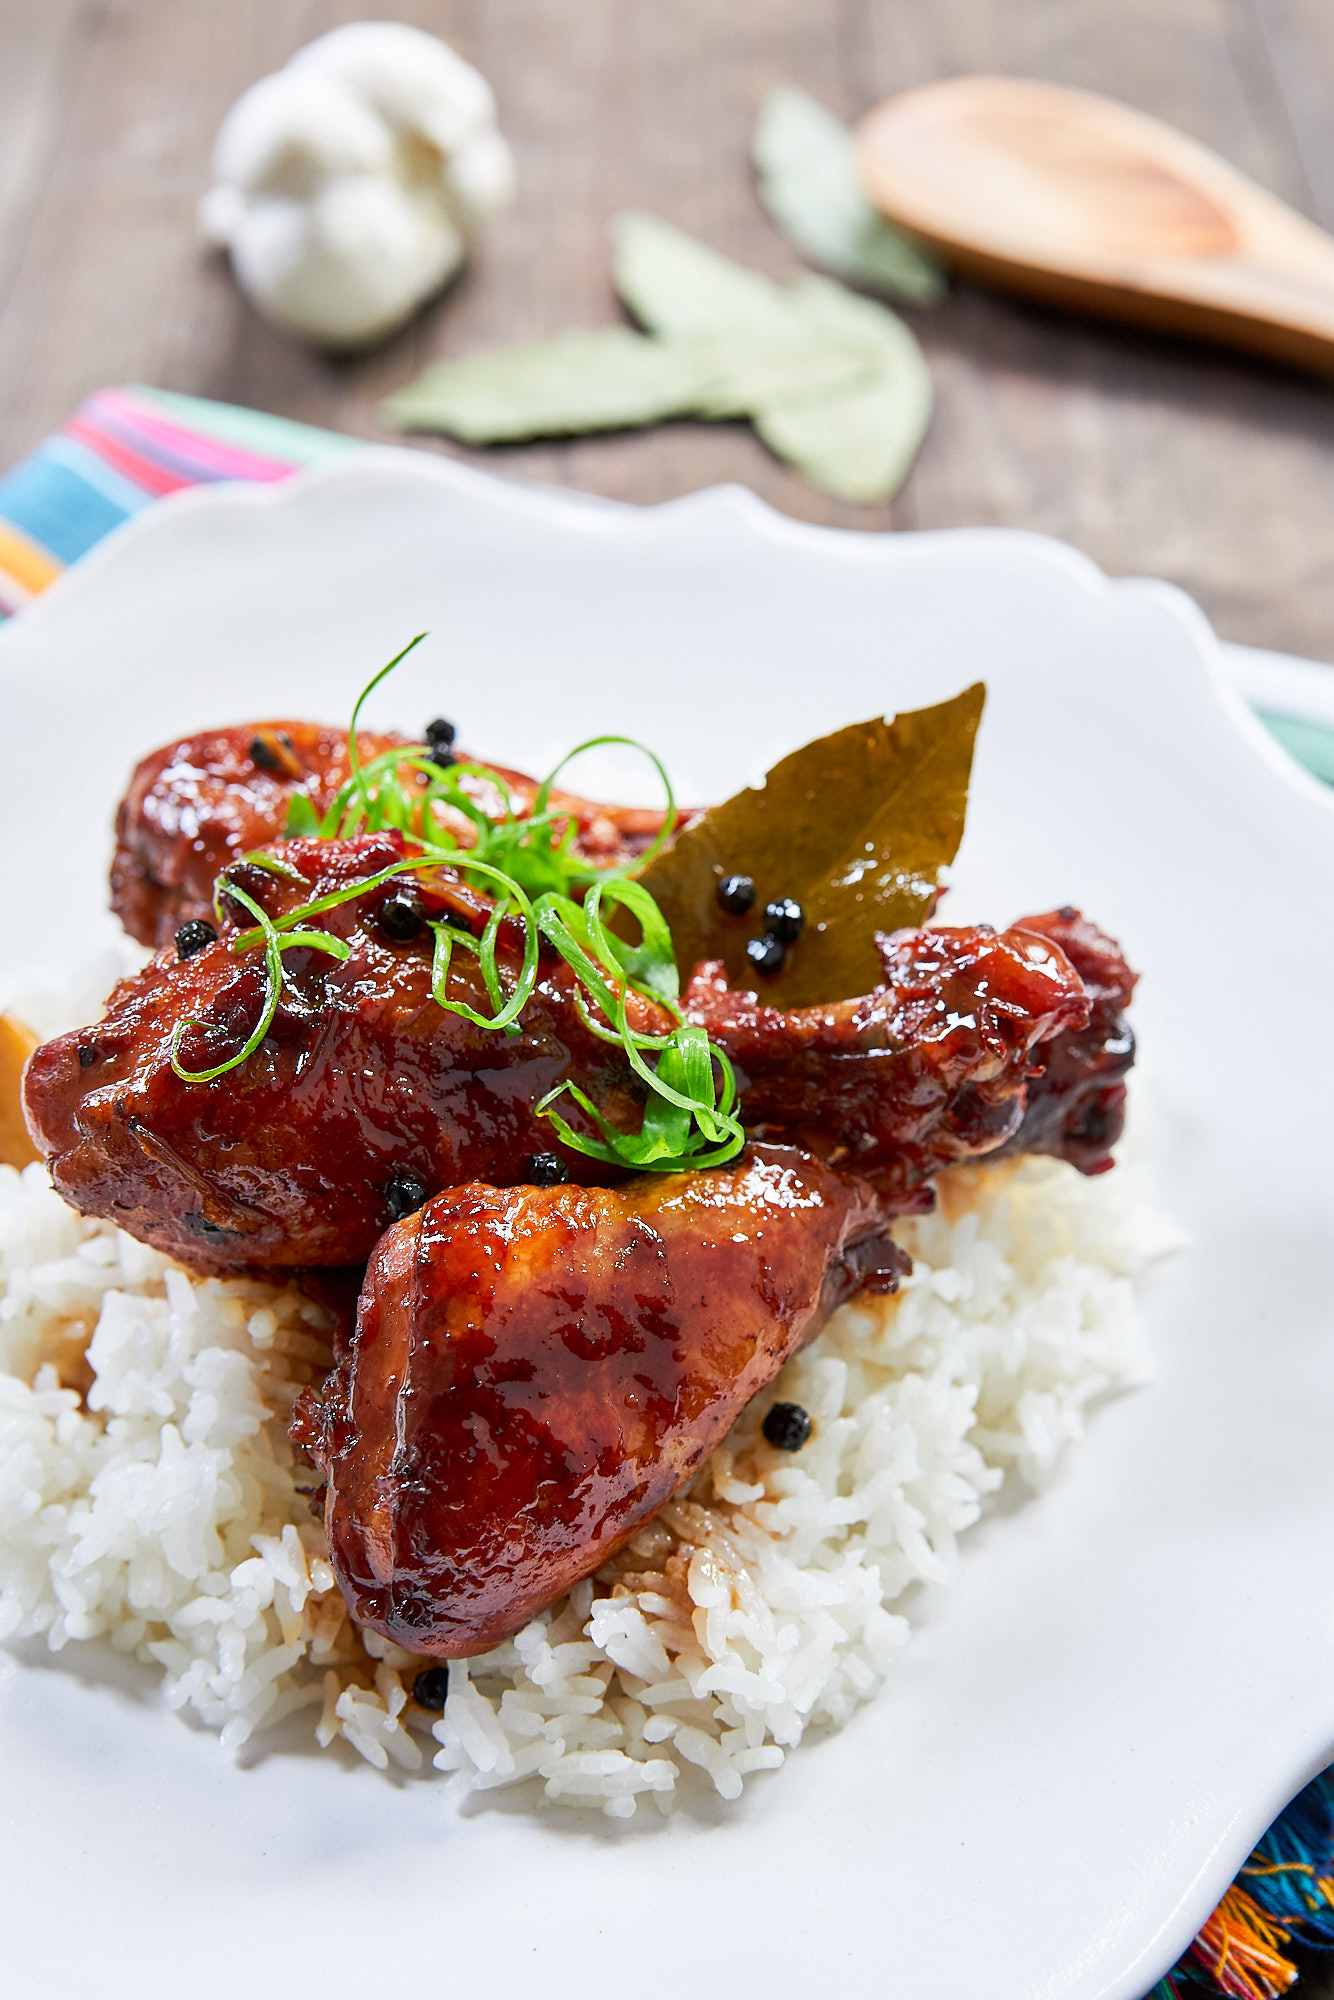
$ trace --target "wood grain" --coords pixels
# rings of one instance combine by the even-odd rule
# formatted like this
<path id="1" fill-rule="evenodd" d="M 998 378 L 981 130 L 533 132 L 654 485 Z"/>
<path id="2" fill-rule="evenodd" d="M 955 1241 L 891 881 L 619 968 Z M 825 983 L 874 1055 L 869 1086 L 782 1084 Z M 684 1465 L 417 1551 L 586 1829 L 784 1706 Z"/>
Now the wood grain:
<path id="1" fill-rule="evenodd" d="M 760 95 L 777 80 L 798 80 L 848 118 L 897 89 L 968 69 L 1026 73 L 1108 91 L 1181 125 L 1312 216 L 1334 221 L 1334 19 L 1319 0 L 938 0 L 928 8 L 858 0 L 580 0 L 89 0 L 0 0 L 0 465 L 14 461 L 97 384 L 137 379 L 239 401 L 378 438 L 377 400 L 428 358 L 614 317 L 604 226 L 619 207 L 647 206 L 778 276 L 796 261 L 755 203 L 747 162 L 747 136 Z M 857 509 L 825 499 L 772 459 L 744 426 L 670 426 L 652 433 L 487 453 L 497 468 L 643 502 L 723 479 L 739 479 L 791 514 L 854 527 L 928 527 L 988 521 L 1064 535 L 1113 572 L 1166 574 L 1198 597 L 1226 635 L 1334 659 L 1334 395 L 1327 384 L 1233 356 L 1086 323 L 960 285 L 944 306 L 917 319 L 938 383 L 939 411 L 913 477 L 892 508 Z M 522 173 L 522 194 L 455 291 L 377 355 L 347 363 L 313 356 L 262 325 L 238 297 L 222 264 L 200 252 L 192 222 L 218 120 L 242 86 L 322 28 L 366 14 L 410 19 L 445 35 L 494 79 Z"/>

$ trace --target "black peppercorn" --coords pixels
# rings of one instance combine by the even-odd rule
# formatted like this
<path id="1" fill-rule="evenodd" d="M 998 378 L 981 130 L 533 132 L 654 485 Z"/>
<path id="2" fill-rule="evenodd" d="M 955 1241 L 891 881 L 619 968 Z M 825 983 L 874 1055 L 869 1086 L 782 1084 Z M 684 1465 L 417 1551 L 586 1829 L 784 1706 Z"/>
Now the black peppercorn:
<path id="1" fill-rule="evenodd" d="M 1077 920 L 1080 913 L 1076 907 L 1067 904 L 1059 908 L 1056 914 L 1062 922 L 1069 923 Z"/>
<path id="2" fill-rule="evenodd" d="M 98 1051 L 95 1045 L 85 1044 L 78 1047 L 78 1058 L 80 1066 L 85 1069 L 92 1067 L 98 1059 Z"/>
<path id="3" fill-rule="evenodd" d="M 763 1436 L 772 1447 L 787 1452 L 799 1451 L 810 1438 L 813 1428 L 811 1419 L 805 1408 L 798 1404 L 789 1402 L 776 1402 L 767 1413 L 762 1424 Z"/>
<path id="4" fill-rule="evenodd" d="M 380 906 L 378 916 L 380 928 L 393 942 L 408 942 L 419 935 L 424 925 L 424 916 L 420 899 L 412 889 L 400 888 L 388 896 Z"/>
<path id="5" fill-rule="evenodd" d="M 174 941 L 179 961 L 184 961 L 216 940 L 217 932 L 215 926 L 202 918 L 185 922 L 176 932 Z"/>
<path id="6" fill-rule="evenodd" d="M 729 875 L 719 880 L 716 891 L 716 898 L 720 907 L 730 915 L 745 915 L 753 906 L 756 899 L 756 891 L 753 879 L 745 875 Z"/>
<path id="7" fill-rule="evenodd" d="M 542 1187 L 563 1184 L 569 1180 L 569 1170 L 565 1162 L 553 1152 L 537 1152 L 530 1156 L 527 1166 L 527 1178 L 530 1185 Z"/>
<path id="8" fill-rule="evenodd" d="M 772 977 L 782 969 L 785 956 L 785 947 L 780 939 L 772 935 L 766 935 L 761 938 L 753 938 L 746 943 L 746 955 L 753 968 L 764 977 Z"/>
<path id="9" fill-rule="evenodd" d="M 390 1177 L 385 1190 L 385 1203 L 392 1221 L 397 1222 L 414 1213 L 422 1207 L 428 1198 L 426 1186 L 417 1175 L 409 1171 L 397 1169 Z"/>
<path id="10" fill-rule="evenodd" d="M 249 755 L 254 764 L 260 768 L 270 771 L 278 771 L 283 766 L 279 754 L 265 738 L 257 735 L 249 744 Z"/>
<path id="11" fill-rule="evenodd" d="M 800 905 L 790 897 L 778 899 L 767 904 L 765 908 L 766 925 L 769 933 L 786 944 L 793 942 L 800 935 L 804 922 L 804 913 Z"/>
<path id="12" fill-rule="evenodd" d="M 447 1663 L 442 1662 L 423 1670 L 414 1679 L 412 1691 L 413 1699 L 420 1708 L 440 1713 L 445 1707 L 449 1689 L 449 1671 Z"/>
<path id="13" fill-rule="evenodd" d="M 437 718 L 427 724 L 425 736 L 430 761 L 442 768 L 448 768 L 456 761 L 452 747 L 456 738 L 456 729 L 454 724 L 442 718 Z"/>

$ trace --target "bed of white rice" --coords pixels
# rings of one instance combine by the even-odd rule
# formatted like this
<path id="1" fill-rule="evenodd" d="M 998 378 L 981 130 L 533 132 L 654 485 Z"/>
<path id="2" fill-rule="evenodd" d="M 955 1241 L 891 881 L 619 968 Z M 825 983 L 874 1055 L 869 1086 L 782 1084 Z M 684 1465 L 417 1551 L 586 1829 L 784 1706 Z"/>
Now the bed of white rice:
<path id="1" fill-rule="evenodd" d="M 910 1628 L 897 1606 L 913 1584 L 951 1579 L 958 1538 L 1007 1480 L 1038 1483 L 1083 1431 L 1088 1404 L 1145 1376 L 1134 1280 L 1177 1239 L 1131 1168 L 1089 1183 L 1056 1162 L 1028 1161 L 946 1175 L 938 1212 L 899 1229 L 916 1267 L 897 1298 L 853 1301 L 755 1403 L 699 1476 L 599 1575 L 492 1653 L 452 1665 L 444 1715 L 429 1714 L 410 1699 L 417 1661 L 351 1626 L 285 1429 L 295 1394 L 328 1360 L 322 1314 L 293 1287 L 194 1278 L 110 1226 L 77 1218 L 52 1191 L 42 1169 L 0 1169 L 0 1639 L 42 1635 L 52 1649 L 98 1640 L 158 1668 L 170 1706 L 194 1711 L 232 1747 L 301 1709 L 320 1745 L 347 1744 L 377 1766 L 419 1770 L 428 1759 L 467 1791 L 525 1784 L 528 1795 L 630 1818 L 641 1801 L 668 1810 L 680 1787 L 705 1780 L 733 1799 L 751 1774 L 777 1768 L 811 1727 L 839 1724 L 880 1685 Z M 800 1402 L 815 1420 L 812 1440 L 796 1455 L 766 1446 L 759 1422 L 773 1400 Z"/>

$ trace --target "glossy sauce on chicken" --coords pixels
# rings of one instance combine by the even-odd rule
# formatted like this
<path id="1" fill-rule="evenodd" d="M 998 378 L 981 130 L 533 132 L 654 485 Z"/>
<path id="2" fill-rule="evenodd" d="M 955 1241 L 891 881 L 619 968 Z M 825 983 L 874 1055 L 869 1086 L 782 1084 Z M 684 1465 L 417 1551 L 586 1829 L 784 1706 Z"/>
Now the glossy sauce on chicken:
<path id="1" fill-rule="evenodd" d="M 321 817 L 351 774 L 347 731 L 294 720 L 280 720 L 202 732 L 168 743 L 140 761 L 118 809 L 111 875 L 111 905 L 131 935 L 146 945 L 167 946 L 183 922 L 212 918 L 215 880 L 223 868 L 246 853 L 282 839 L 293 797 L 302 791 Z M 575 852 L 596 866 L 610 866 L 642 856 L 663 825 L 662 811 L 598 804 L 564 791 L 552 792 L 551 809 L 569 816 L 576 826 Z M 520 818 L 531 811 L 538 781 L 508 768 L 489 766 L 500 785 L 466 774 L 460 781 L 476 805 L 490 817 L 501 818 L 508 807 Z M 407 744 L 401 735 L 357 732 L 357 750 L 363 766 L 381 752 Z M 454 836 L 466 845 L 471 839 L 471 822 L 459 811 L 450 822 Z"/>
<path id="2" fill-rule="evenodd" d="M 306 1397 L 295 1433 L 327 1473 L 326 1524 L 338 1578 L 358 1620 L 415 1652 L 460 1657 L 493 1645 L 602 1564 L 691 1476 L 747 1403 L 844 1298 L 869 1284 L 890 1290 L 906 1263 L 884 1234 L 876 1202 L 865 1188 L 793 1149 L 754 1147 L 731 1169 L 639 1178 L 615 1189 L 456 1187 L 386 1234 L 368 1268 L 351 1351 L 320 1397 Z"/>
<path id="3" fill-rule="evenodd" d="M 104 1021 L 46 1044 L 30 1061 L 24 1093 L 30 1128 L 65 1199 L 85 1213 L 105 1215 L 165 1252 L 208 1269 L 362 1263 L 392 1219 L 387 1192 L 393 1173 L 409 1170 L 429 1194 L 476 1179 L 504 1187 L 528 1181 L 534 1153 L 555 1149 L 575 1180 L 615 1182 L 621 1173 L 556 1143 L 539 1101 L 564 1078 L 577 1078 L 615 1125 L 636 1129 L 643 1097 L 620 1046 L 595 1036 L 574 1000 L 575 977 L 563 960 L 546 952 L 518 1034 L 500 1035 L 437 1007 L 431 996 L 430 933 L 406 942 L 387 936 L 379 916 L 392 884 L 326 912 L 320 921 L 351 946 L 345 963 L 299 948 L 284 959 L 291 977 L 268 1036 L 248 1061 L 215 1084 L 184 1082 L 171 1065 L 176 1030 L 182 1067 L 201 1071 L 237 1052 L 260 1016 L 265 982 L 262 953 L 229 949 L 240 923 L 182 963 L 169 951 L 114 991 Z M 686 1011 L 735 1062 L 744 1123 L 760 1137 L 791 1140 L 870 1179 L 892 1207 L 919 1206 L 931 1175 L 947 1164 L 996 1150 L 1020 1125 L 1034 1050 L 1088 1025 L 1090 1000 L 1060 947 L 1021 928 L 1003 934 L 984 928 L 898 932 L 882 944 L 886 982 L 859 1000 L 783 1015 L 702 970 L 686 993 Z M 244 866 L 233 875 L 274 917 L 392 864 L 404 851 L 397 833 L 346 841 L 291 841 L 274 850 L 294 880 Z M 423 911 L 480 930 L 491 904 L 447 869 L 420 880 Z M 490 1005 L 474 959 L 457 955 L 448 992 L 486 1014 Z M 521 947 L 515 924 L 502 933 L 501 971 L 516 978 Z M 650 1031 L 669 1025 L 652 1003 L 634 999 L 633 1019 Z"/>
<path id="4" fill-rule="evenodd" d="M 1138 980 L 1117 946 L 1073 906 L 1025 919 L 1025 928 L 1057 945 L 1078 974 L 1090 1001 L 1087 1023 L 1041 1044 L 1034 1052 L 1022 1119 L 1003 1149 L 1008 1153 L 1042 1153 L 1064 1158 L 1086 1176 L 1104 1173 L 1114 1165 L 1112 1150 L 1123 1131 L 1126 1099 L 1125 1078 L 1135 1059 L 1135 1038 L 1126 1016 Z"/>
<path id="5" fill-rule="evenodd" d="M 1094 1174 L 1111 1164 L 1134 1046 L 1124 1015 L 1136 982 L 1117 946 L 1070 907 L 1010 928 L 936 926 L 875 936 L 883 975 L 870 993 L 788 1012 L 728 983 L 720 963 L 697 965 L 683 995 L 684 1015 L 733 1066 L 748 1146 L 731 1165 L 634 1177 L 559 1140 L 538 1106 L 558 1085 L 578 1084 L 620 1132 L 638 1130 L 647 1094 L 617 1036 L 599 1031 L 570 963 L 543 938 L 532 995 L 507 1033 L 444 1009 L 432 995 L 432 922 L 479 939 L 495 906 L 452 865 L 363 888 L 410 852 L 400 832 L 283 841 L 297 791 L 322 814 L 350 773 L 345 732 L 277 721 L 178 739 L 140 763 L 118 815 L 112 903 L 133 935 L 166 948 L 112 994 L 105 1019 L 36 1050 L 23 1086 L 27 1124 L 66 1200 L 205 1270 L 304 1268 L 340 1307 L 366 1275 L 325 1385 L 302 1396 L 292 1435 L 326 1473 L 325 1514 L 335 1572 L 357 1618 L 418 1653 L 460 1657 L 495 1644 L 600 1566 L 690 1477 L 744 1408 L 841 1301 L 866 1285 L 889 1290 L 907 1264 L 886 1233 L 892 1215 L 929 1206 L 942 1167 L 1005 1152 L 1049 1151 Z M 210 1081 L 179 1074 L 233 1063 L 262 1019 L 269 984 L 262 950 L 234 948 L 251 921 L 229 884 L 279 922 L 317 897 L 358 892 L 317 917 L 346 958 L 300 944 L 284 953 L 277 1011 L 254 1052 Z M 638 858 L 663 826 L 662 815 L 554 794 L 582 859 L 606 867 Z M 470 798 L 488 815 L 530 812 L 538 786 L 517 772 L 467 777 Z M 497 1003 L 473 953 L 454 951 L 445 997 L 490 1018 Z M 498 988 L 513 991 L 524 953 L 523 929 L 507 914 L 496 935 Z M 675 1025 L 662 1006 L 630 992 L 630 1026 L 661 1037 Z M 215 877 L 223 870 L 220 936 L 206 923 L 170 947 L 181 924 L 214 916 Z M 360 759 L 402 747 L 403 738 L 359 735 Z"/>

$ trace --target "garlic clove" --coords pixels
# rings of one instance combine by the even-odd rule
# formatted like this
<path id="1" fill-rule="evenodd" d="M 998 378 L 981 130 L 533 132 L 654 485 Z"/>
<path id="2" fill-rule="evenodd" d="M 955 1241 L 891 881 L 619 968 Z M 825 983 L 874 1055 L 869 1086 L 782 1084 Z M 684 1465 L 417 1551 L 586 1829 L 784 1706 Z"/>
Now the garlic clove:
<path id="1" fill-rule="evenodd" d="M 447 151 L 497 120 L 495 96 L 482 74 L 432 34 L 402 23 L 360 22 L 334 29 L 307 45 L 292 60 L 288 67 L 337 79 L 355 91 L 397 129 L 425 131 L 433 123 L 435 140 Z"/>
<path id="2" fill-rule="evenodd" d="M 199 205 L 200 230 L 207 240 L 230 248 L 236 277 L 258 308 L 286 328 L 332 347 L 360 346 L 393 330 L 454 274 L 465 254 L 467 236 L 514 194 L 514 161 L 497 127 L 494 95 L 479 73 L 433 36 L 402 24 L 362 22 L 333 30 L 297 53 L 284 69 L 254 85 L 228 113 L 215 147 L 216 184 Z"/>
<path id="3" fill-rule="evenodd" d="M 491 129 L 480 134 L 455 154 L 450 164 L 450 185 L 466 227 L 474 230 L 491 215 L 508 204 L 514 198 L 516 178 L 513 154 L 498 130 Z"/>
<path id="4" fill-rule="evenodd" d="M 246 200 L 240 189 L 234 186 L 220 183 L 207 191 L 198 204 L 197 217 L 200 234 L 207 243 L 218 248 L 228 248 L 236 235 L 246 211 Z"/>
<path id="5" fill-rule="evenodd" d="M 393 131 L 376 111 L 334 79 L 284 70 L 260 81 L 236 103 L 221 126 L 214 152 L 214 173 L 221 184 L 299 199 L 313 198 L 330 179 L 344 173 L 392 172 L 395 144 Z"/>
<path id="6" fill-rule="evenodd" d="M 308 204 L 278 197 L 253 201 L 231 245 L 240 284 L 282 325 L 332 348 L 355 348 L 383 336 L 404 320 L 451 276 L 463 258 L 463 237 L 438 202 L 424 201 L 399 185 L 374 176 L 341 178 Z"/>

